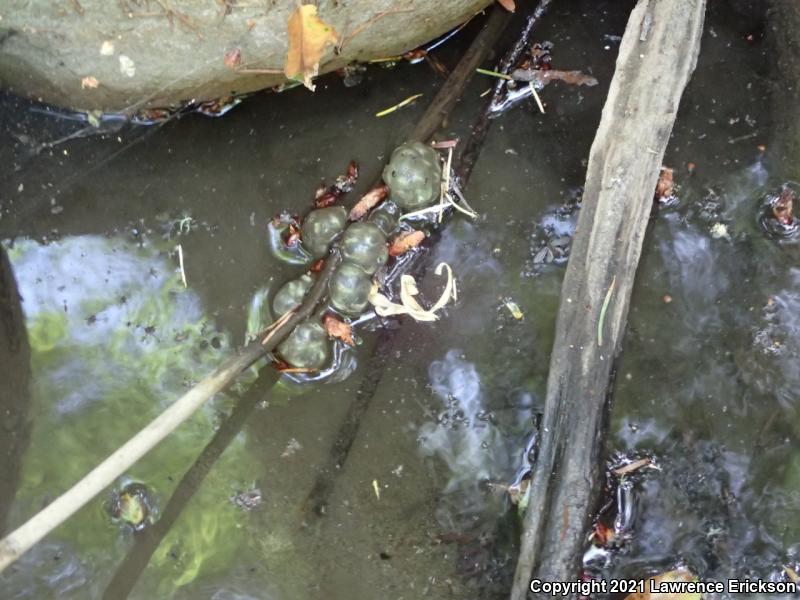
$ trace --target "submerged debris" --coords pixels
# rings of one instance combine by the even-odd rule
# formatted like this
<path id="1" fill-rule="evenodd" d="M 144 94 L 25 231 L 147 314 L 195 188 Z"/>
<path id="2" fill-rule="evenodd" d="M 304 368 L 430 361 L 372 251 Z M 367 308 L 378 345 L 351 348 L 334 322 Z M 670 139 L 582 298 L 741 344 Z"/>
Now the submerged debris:
<path id="1" fill-rule="evenodd" d="M 761 210 L 760 222 L 764 230 L 773 237 L 780 238 L 794 238 L 800 230 L 800 220 L 794 214 L 794 202 L 796 198 L 796 192 L 790 185 L 784 184 L 779 193 L 767 196 Z"/>
<path id="2" fill-rule="evenodd" d="M 263 500 L 261 490 L 258 488 L 254 487 L 249 490 L 239 491 L 229 497 L 230 502 L 243 511 L 248 512 L 253 510 L 260 506 Z"/>
<path id="3" fill-rule="evenodd" d="M 153 500 L 147 487 L 143 483 L 134 482 L 126 485 L 114 496 L 109 504 L 108 509 L 112 518 L 130 527 L 135 531 L 141 531 L 151 522 L 153 513 Z"/>

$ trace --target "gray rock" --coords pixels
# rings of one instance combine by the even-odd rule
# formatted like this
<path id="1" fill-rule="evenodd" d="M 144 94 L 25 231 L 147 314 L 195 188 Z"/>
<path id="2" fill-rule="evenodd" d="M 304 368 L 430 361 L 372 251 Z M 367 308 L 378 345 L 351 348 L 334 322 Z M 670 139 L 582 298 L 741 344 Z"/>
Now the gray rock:
<path id="1" fill-rule="evenodd" d="M 295 5 L 294 0 L 282 0 L 263 3 L 222 3 L 217 0 L 167 0 L 147 3 L 136 0 L 77 0 L 58 2 L 47 0 L 8 0 L 0 10 L 0 84 L 18 94 L 65 107 L 131 114 L 142 108 L 171 106 L 189 100 L 203 101 L 272 87 L 286 82 L 282 72 L 288 46 L 287 21 Z M 362 61 L 399 54 L 434 38 L 462 22 L 487 5 L 492 0 L 451 0 L 443 3 L 424 0 L 321 0 L 318 5 L 320 17 L 335 28 L 344 44 L 337 56 L 332 46 L 326 51 L 320 66 L 320 73 L 332 71 L 354 61 Z M 276 70 L 277 74 L 251 74 L 233 71 L 224 64 L 225 51 L 240 48 L 243 67 Z M 97 79 L 97 88 L 82 87 L 81 81 L 88 76 Z M 376 19 L 379 13 L 397 11 Z"/>

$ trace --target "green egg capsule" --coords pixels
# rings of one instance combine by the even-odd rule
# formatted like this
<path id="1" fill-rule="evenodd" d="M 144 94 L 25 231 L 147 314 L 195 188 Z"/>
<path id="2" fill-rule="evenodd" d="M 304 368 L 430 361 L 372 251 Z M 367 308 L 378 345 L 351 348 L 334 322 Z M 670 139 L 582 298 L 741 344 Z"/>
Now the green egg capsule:
<path id="1" fill-rule="evenodd" d="M 385 236 L 389 236 L 392 231 L 396 228 L 399 222 L 399 218 L 401 213 L 399 207 L 393 202 L 389 201 L 385 201 L 376 209 L 370 214 L 368 221 L 379 227 Z"/>
<path id="2" fill-rule="evenodd" d="M 368 299 L 372 284 L 371 277 L 364 272 L 358 265 L 344 261 L 334 274 L 329 285 L 330 297 L 330 303 L 335 309 L 348 316 L 358 316 L 368 307 Z"/>
<path id="3" fill-rule="evenodd" d="M 386 244 L 386 236 L 378 226 L 372 223 L 354 223 L 346 229 L 341 242 L 341 251 L 345 262 L 352 263 L 358 266 L 365 272 L 371 275 L 380 267 L 385 264 L 388 257 L 388 250 Z"/>
<path id="4" fill-rule="evenodd" d="M 331 241 L 344 229 L 348 215 L 347 211 L 340 206 L 312 210 L 304 221 L 301 228 L 301 237 L 303 245 L 315 258 L 320 258 L 326 255 Z"/>
<path id="5" fill-rule="evenodd" d="M 313 284 L 316 276 L 305 274 L 299 278 L 291 281 L 282 286 L 275 295 L 272 305 L 274 317 L 278 318 L 293 308 L 301 304 L 305 296 Z"/>
<path id="6" fill-rule="evenodd" d="M 417 210 L 432 204 L 439 195 L 441 184 L 442 170 L 438 155 L 434 149 L 420 142 L 410 142 L 400 146 L 393 151 L 389 162 L 383 170 L 383 180 L 389 186 L 392 200 L 404 210 L 409 211 Z"/>
<path id="7" fill-rule="evenodd" d="M 297 325 L 287 339 L 278 346 L 277 350 L 280 356 L 292 367 L 318 370 L 327 364 L 330 358 L 330 343 L 326 332 L 320 323 L 308 320 Z"/>

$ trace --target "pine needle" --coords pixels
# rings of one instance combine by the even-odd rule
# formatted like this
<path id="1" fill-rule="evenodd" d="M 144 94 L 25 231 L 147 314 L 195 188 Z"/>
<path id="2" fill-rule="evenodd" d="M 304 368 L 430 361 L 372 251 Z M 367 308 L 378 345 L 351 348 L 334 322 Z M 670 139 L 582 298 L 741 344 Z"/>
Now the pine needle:
<path id="1" fill-rule="evenodd" d="M 401 108 L 409 104 L 423 95 L 422 93 L 421 93 L 410 96 L 401 102 L 393 106 L 379 112 L 374 116 L 378 117 L 382 117 L 392 113 Z"/>
<path id="2" fill-rule="evenodd" d="M 496 71 L 479 68 L 475 71 L 481 74 L 491 76 L 502 79 L 509 80 L 513 79 L 510 76 Z"/>
<path id="3" fill-rule="evenodd" d="M 538 94 L 532 81 L 530 81 L 528 85 L 536 102 L 541 113 L 545 115 L 545 110 L 540 98 Z"/>

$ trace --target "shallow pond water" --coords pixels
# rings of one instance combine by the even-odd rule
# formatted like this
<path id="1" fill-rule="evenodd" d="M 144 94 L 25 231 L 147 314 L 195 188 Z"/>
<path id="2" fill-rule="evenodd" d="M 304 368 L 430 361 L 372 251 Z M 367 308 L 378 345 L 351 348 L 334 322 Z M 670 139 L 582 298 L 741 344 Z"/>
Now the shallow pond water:
<path id="1" fill-rule="evenodd" d="M 247 391 L 256 373 L 213 402 L 126 474 L 124 481 L 146 482 L 154 494 L 153 520 L 172 513 L 170 497 L 220 423 L 228 423 L 238 395 L 252 406 L 239 433 L 200 460 L 199 476 L 173 526 L 143 565 L 128 557 L 142 538 L 107 516 L 110 493 L 92 502 L 0 577 L 3 598 L 406 598 L 504 597 L 516 557 L 517 513 L 496 485 L 514 481 L 545 387 L 564 261 L 537 264 L 544 241 L 571 235 L 575 216 L 564 210 L 578 194 L 630 2 L 563 2 L 554 7 L 534 39 L 552 41 L 555 68 L 588 70 L 601 82 L 594 88 L 547 87 L 545 115 L 527 100 L 496 120 L 466 192 L 480 219 L 453 218 L 432 251 L 428 263 L 449 262 L 459 282 L 459 301 L 436 323 L 401 322 L 379 379 L 366 366 L 378 336 L 365 332 L 357 369 L 345 382 L 303 386 L 263 385 Z M 21 464 L 15 499 L 5 510 L 9 529 L 25 520 L 96 464 L 244 341 L 248 308 L 257 289 L 274 289 L 303 270 L 273 260 L 267 252 L 266 224 L 277 211 L 307 211 L 320 180 L 332 181 L 353 157 L 362 165 L 358 193 L 375 180 L 388 154 L 411 128 L 442 80 L 424 64 L 370 69 L 361 85 L 347 89 L 337 77 L 323 78 L 314 97 L 302 89 L 252 96 L 220 120 L 192 115 L 157 126 L 50 144 L 84 126 L 39 112 L 16 98 L 4 96 L 0 233 L 21 291 L 31 352 L 30 392 L 15 399 L 30 417 L 29 441 L 14 458 Z M 795 435 L 800 317 L 799 247 L 769 238 L 757 225 L 759 206 L 782 179 L 761 161 L 758 144 L 769 144 L 765 50 L 752 21 L 711 6 L 697 71 L 686 94 L 665 162 L 676 169 L 678 204 L 658 210 L 645 242 L 610 417 L 608 452 L 653 455 L 663 470 L 638 475 L 631 493 L 636 502 L 629 542 L 592 566 L 607 574 L 642 575 L 685 563 L 703 577 L 776 576 L 797 557 L 800 462 Z M 438 138 L 463 137 L 492 80 L 476 78 Z M 371 399 L 345 463 L 330 467 L 330 457 L 349 407 L 366 393 Z M 323 515 L 309 509 L 309 497 L 321 474 L 330 483 Z M 452 66 L 474 30 L 468 29 L 437 55 Z M 374 113 L 418 92 L 422 101 L 382 119 Z M 430 271 L 421 288 L 432 295 L 439 284 Z M 515 301 L 525 316 L 516 320 L 506 305 Z M 725 224 L 728 235 L 712 236 L 714 223 Z M 178 273 L 180 244 L 187 288 Z"/>

